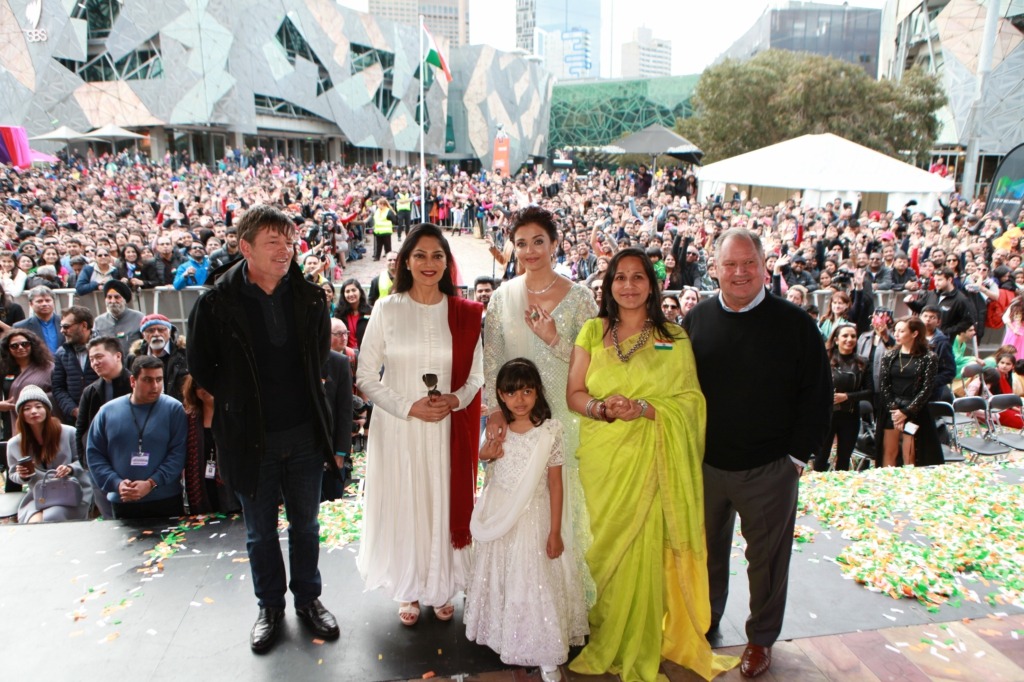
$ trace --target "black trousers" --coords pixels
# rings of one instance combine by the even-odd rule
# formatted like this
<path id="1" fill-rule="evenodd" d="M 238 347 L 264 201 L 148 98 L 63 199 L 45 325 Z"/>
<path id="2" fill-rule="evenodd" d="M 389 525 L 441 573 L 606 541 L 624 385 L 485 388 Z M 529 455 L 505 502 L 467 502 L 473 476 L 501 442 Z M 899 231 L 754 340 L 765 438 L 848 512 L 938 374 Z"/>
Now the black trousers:
<path id="1" fill-rule="evenodd" d="M 716 626 L 722 618 L 728 598 L 730 574 L 730 559 L 736 516 L 740 516 L 743 535 L 747 543 L 746 553 L 750 600 L 750 614 L 746 622 L 746 634 L 749 643 L 768 647 L 774 644 L 782 628 L 788 588 L 788 578 L 797 506 L 799 474 L 790 458 L 786 456 L 764 466 L 742 471 L 727 471 L 703 464 L 705 519 L 712 626 Z"/>
<path id="2" fill-rule="evenodd" d="M 411 223 L 411 210 L 401 210 L 397 212 L 398 220 L 395 225 L 395 230 L 400 240 L 403 235 L 408 233 Z"/>
<path id="3" fill-rule="evenodd" d="M 859 414 L 841 411 L 833 411 L 830 433 L 826 441 L 826 445 L 815 459 L 814 466 L 815 471 L 827 471 L 829 457 L 833 440 L 837 439 L 836 471 L 847 471 L 850 467 L 852 453 L 855 446 L 860 426 L 860 419 Z"/>
<path id="4" fill-rule="evenodd" d="M 167 518 L 181 516 L 183 512 L 182 497 L 180 495 L 158 500 L 148 501 L 144 498 L 137 502 L 117 502 L 111 503 L 114 519 L 134 519 Z"/>
<path id="5" fill-rule="evenodd" d="M 391 251 L 391 234 L 378 234 L 374 233 L 374 254 L 373 258 L 375 261 L 380 259 L 381 255 L 385 255 Z"/>

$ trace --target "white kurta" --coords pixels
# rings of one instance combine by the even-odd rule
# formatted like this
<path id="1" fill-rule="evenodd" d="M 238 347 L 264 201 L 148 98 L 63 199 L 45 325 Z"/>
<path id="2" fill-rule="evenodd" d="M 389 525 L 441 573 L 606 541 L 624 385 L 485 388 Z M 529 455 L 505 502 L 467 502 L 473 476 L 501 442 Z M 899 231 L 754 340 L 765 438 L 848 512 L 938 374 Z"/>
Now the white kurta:
<path id="1" fill-rule="evenodd" d="M 396 601 L 420 601 L 423 606 L 442 606 L 466 586 L 470 564 L 469 548 L 456 551 L 451 545 L 449 523 L 450 493 L 450 418 L 438 423 L 427 423 L 407 416 L 413 403 L 428 393 L 421 376 L 428 373 L 437 374 L 439 392 L 456 394 L 461 408 L 469 404 L 483 384 L 482 347 L 477 342 L 470 375 L 464 386 L 451 387 L 452 336 L 448 325 L 448 298 L 435 305 L 418 304 L 406 294 L 394 294 L 377 301 L 361 344 L 357 382 L 364 395 L 375 404 L 368 437 L 362 542 L 356 562 L 367 590 L 382 588 Z"/>

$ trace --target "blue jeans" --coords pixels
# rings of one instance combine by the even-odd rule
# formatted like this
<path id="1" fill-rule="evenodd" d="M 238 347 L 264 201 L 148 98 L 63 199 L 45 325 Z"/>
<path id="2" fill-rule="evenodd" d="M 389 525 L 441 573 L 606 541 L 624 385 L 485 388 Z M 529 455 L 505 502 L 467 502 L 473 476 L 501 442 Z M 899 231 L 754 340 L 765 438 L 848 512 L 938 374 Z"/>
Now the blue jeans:
<path id="1" fill-rule="evenodd" d="M 318 515 L 323 467 L 322 447 L 318 447 L 313 424 L 286 431 L 267 434 L 266 447 L 260 469 L 256 497 L 237 495 L 242 507 L 247 533 L 247 548 L 255 591 L 260 607 L 285 608 L 286 578 L 278 531 L 278 511 L 282 495 L 289 524 L 288 537 L 290 580 L 286 586 L 292 591 L 295 608 L 306 606 L 321 595 L 322 585 L 318 564 L 319 554 L 319 530 Z"/>

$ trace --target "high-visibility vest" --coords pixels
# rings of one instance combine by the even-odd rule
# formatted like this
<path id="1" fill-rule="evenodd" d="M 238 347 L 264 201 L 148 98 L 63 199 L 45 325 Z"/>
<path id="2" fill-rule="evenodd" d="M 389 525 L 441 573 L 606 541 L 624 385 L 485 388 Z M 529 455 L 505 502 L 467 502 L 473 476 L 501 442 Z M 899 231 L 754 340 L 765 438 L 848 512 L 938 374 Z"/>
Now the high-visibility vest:
<path id="1" fill-rule="evenodd" d="M 393 233 L 393 225 L 388 217 L 389 209 L 376 209 L 374 215 L 374 223 L 373 232 L 377 235 L 389 235 Z"/>
<path id="2" fill-rule="evenodd" d="M 408 193 L 398 193 L 396 203 L 397 211 L 411 211 L 411 195 Z"/>
<path id="3" fill-rule="evenodd" d="M 383 298 L 389 295 L 393 284 L 391 279 L 386 271 L 380 274 L 378 278 L 378 298 Z"/>

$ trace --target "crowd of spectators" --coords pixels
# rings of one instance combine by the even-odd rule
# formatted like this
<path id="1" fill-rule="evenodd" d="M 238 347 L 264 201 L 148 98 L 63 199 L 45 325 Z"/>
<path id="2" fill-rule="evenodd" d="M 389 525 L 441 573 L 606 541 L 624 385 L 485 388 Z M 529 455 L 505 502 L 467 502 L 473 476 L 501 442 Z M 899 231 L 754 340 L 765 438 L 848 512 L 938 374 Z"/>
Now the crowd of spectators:
<path id="1" fill-rule="evenodd" d="M 45 290 L 74 289 L 79 296 L 96 291 L 106 297 L 107 311 L 96 324 L 120 338 L 126 363 L 142 330 L 116 327 L 140 288 L 202 286 L 214 272 L 241 257 L 234 225 L 247 208 L 260 203 L 281 206 L 297 224 L 296 257 L 307 278 L 324 286 L 333 299 L 332 312 L 346 323 L 349 347 L 355 350 L 372 305 L 390 285 L 391 232 L 400 238 L 409 225 L 426 220 L 442 226 L 452 238 L 471 235 L 485 238 L 501 268 L 499 277 L 482 285 L 492 289 L 521 271 L 506 235 L 513 212 L 534 203 L 551 210 L 559 219 L 556 272 L 587 285 L 597 297 L 611 257 L 625 246 L 642 248 L 653 263 L 668 318 L 680 321 L 699 299 L 718 290 L 714 246 L 718 235 L 732 227 L 748 228 L 761 237 L 766 255 L 766 286 L 816 317 L 824 340 L 840 327 L 852 323 L 861 338 L 879 336 L 876 311 L 889 312 L 888 320 L 933 306 L 939 309 L 939 327 L 960 368 L 977 354 L 977 343 L 1010 345 L 1015 357 L 1024 351 L 1024 247 L 1024 217 L 985 213 L 983 202 L 954 196 L 931 211 L 921 211 L 913 200 L 899 212 L 871 210 L 837 199 L 821 206 L 806 205 L 798 195 L 772 204 L 730 188 L 727 196 L 698 196 L 695 175 L 680 168 L 563 170 L 525 169 L 512 178 L 486 171 L 472 173 L 439 165 L 427 171 L 425 204 L 419 201 L 419 168 L 380 163 L 370 166 L 295 162 L 258 150 L 232 150 L 211 167 L 178 155 L 156 164 L 137 154 L 82 159 L 23 171 L 0 165 L 0 331 L 7 332 L 16 324 L 30 331 L 25 340 L 50 349 L 61 377 L 54 377 L 54 412 L 73 425 L 76 397 L 63 394 L 67 373 L 83 375 L 79 392 L 94 378 L 87 362 L 75 364 L 65 346 L 84 348 L 89 339 L 82 312 L 73 313 L 65 330 Z M 370 288 L 345 274 L 349 263 L 368 254 L 386 261 Z M 185 369 L 174 366 L 164 379 L 179 394 Z M 27 362 L 3 349 L 7 367 Z M 186 343 L 175 328 L 171 349 Z M 878 359 L 869 358 L 874 380 L 878 380 Z M 464 282 L 481 273 L 461 272 Z M 4 393 L 5 402 L 12 406 L 17 397 Z"/>

